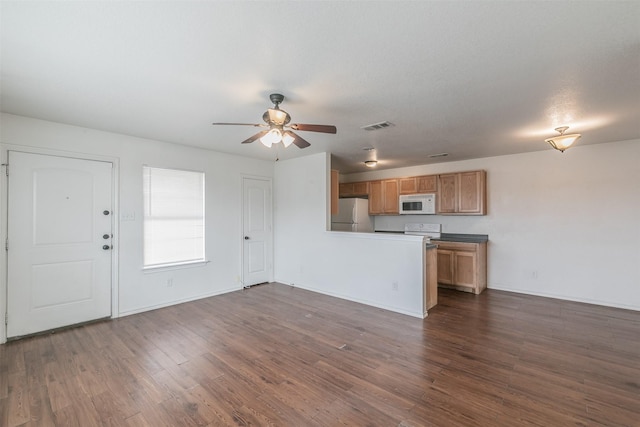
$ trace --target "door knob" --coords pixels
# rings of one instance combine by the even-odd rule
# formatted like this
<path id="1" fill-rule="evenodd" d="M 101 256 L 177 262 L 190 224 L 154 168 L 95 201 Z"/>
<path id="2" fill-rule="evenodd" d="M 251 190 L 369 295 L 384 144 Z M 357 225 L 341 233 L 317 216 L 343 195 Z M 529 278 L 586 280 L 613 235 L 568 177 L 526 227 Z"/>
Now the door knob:
<path id="1" fill-rule="evenodd" d="M 108 250 L 112 248 L 111 247 L 110 245 L 103 245 L 102 249 L 104 250 Z"/>
<path id="2" fill-rule="evenodd" d="M 249 240 L 250 239 L 249 236 L 244 236 L 244 240 Z"/>
<path id="3" fill-rule="evenodd" d="M 104 214 L 105 216 L 110 214 L 110 211 L 106 210 L 104 210 L 103 212 L 103 216 Z"/>
<path id="4" fill-rule="evenodd" d="M 101 237 L 103 237 L 103 239 L 109 239 L 110 237 L 110 235 L 109 234 L 105 234 Z"/>

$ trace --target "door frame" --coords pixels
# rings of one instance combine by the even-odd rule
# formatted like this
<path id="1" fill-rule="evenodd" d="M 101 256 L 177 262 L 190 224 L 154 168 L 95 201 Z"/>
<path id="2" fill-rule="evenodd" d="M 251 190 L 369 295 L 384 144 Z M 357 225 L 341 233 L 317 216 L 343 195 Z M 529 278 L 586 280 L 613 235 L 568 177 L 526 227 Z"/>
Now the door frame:
<path id="1" fill-rule="evenodd" d="M 260 180 L 268 182 L 270 194 L 270 205 L 271 213 L 270 218 L 271 220 L 269 225 L 271 229 L 271 243 L 269 247 L 270 255 L 269 278 L 269 282 L 274 282 L 274 244 L 274 214 L 273 201 L 274 197 L 272 177 L 246 174 L 241 174 L 240 179 L 240 207 L 239 239 L 240 243 L 240 270 L 239 281 L 240 289 L 244 288 L 245 279 L 244 274 L 245 270 L 244 243 L 245 230 L 244 229 L 245 199 L 244 183 L 246 179 Z"/>
<path id="2" fill-rule="evenodd" d="M 111 263 L 111 318 L 117 318 L 119 311 L 118 299 L 119 291 L 118 272 L 119 244 L 119 158 L 115 157 L 27 146 L 8 144 L 0 144 L 0 155 L 2 167 L 0 175 L 0 246 L 4 246 L 8 235 L 8 181 L 6 171 L 6 167 L 8 160 L 9 151 L 70 158 L 76 159 L 108 162 L 112 163 L 112 202 L 113 207 L 112 226 L 114 236 L 112 240 Z M 6 318 L 8 306 L 8 274 L 7 270 L 8 264 L 8 252 L 0 247 L 2 253 L 0 257 L 0 344 L 4 344 L 7 339 L 7 329 Z"/>

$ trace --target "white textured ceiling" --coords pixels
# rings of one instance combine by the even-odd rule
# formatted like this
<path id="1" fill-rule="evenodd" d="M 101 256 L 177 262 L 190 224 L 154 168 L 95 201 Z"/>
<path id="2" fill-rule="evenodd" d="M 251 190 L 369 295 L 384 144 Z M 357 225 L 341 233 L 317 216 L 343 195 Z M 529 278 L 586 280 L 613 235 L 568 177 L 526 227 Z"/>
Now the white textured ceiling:
<path id="1" fill-rule="evenodd" d="M 550 149 L 543 141 L 560 124 L 583 134 L 580 145 L 640 138 L 640 1 L 338 1 L 258 1 L 138 2 L 58 1 L 1 1 L 1 107 L 4 112 L 263 159 L 284 159 L 325 151 L 332 152 L 336 166 L 344 173 L 364 170 L 363 160 L 378 157 L 380 169 Z M 337 125 L 337 135 L 300 132 L 312 145 L 302 151 L 296 147 L 269 149 L 258 143 L 239 144 L 258 130 L 250 127 L 212 127 L 211 122 L 224 121 L 258 123 L 270 104 L 269 93 L 279 92 L 287 97 L 281 107 L 292 115 L 292 122 Z M 361 126 L 387 120 L 396 126 L 378 131 L 362 131 Z M 450 153 L 445 159 L 429 159 L 428 154 Z M 370 145 L 375 151 L 362 151 Z"/>

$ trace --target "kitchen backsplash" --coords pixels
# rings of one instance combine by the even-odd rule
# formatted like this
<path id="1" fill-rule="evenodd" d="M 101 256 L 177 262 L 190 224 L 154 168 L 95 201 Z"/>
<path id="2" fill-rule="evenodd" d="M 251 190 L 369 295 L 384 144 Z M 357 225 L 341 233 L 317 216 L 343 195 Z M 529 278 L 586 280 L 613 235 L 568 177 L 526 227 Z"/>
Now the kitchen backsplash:
<path id="1" fill-rule="evenodd" d="M 455 233 L 486 234 L 490 217 L 486 216 L 481 217 L 477 216 L 452 216 L 430 215 L 394 215 L 384 216 L 380 216 L 374 216 L 374 229 L 377 231 L 398 231 L 403 232 L 405 224 L 410 223 L 437 223 L 442 224 L 442 233 Z"/>

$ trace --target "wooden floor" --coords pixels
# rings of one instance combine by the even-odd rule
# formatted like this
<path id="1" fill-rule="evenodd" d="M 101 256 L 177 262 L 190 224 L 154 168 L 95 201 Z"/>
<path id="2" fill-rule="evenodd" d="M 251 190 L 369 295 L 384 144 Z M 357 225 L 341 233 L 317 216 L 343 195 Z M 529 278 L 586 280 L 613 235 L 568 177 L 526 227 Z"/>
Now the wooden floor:
<path id="1" fill-rule="evenodd" d="M 640 426 L 640 312 L 635 312 L 488 290 L 479 296 L 441 289 L 437 306 L 422 320 L 278 284 L 267 285 L 132 316 L 11 342 L 0 347 L 0 426 L 215 426 L 220 425 L 349 426 Z"/>

